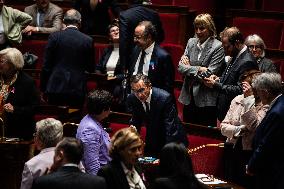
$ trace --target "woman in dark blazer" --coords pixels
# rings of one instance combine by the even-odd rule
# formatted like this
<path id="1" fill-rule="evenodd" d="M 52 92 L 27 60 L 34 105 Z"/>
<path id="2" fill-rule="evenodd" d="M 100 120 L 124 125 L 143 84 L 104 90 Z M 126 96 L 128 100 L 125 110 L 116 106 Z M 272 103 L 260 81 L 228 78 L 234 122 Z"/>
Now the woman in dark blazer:
<path id="1" fill-rule="evenodd" d="M 119 106 L 113 106 L 112 110 L 113 109 L 118 108 L 118 111 L 124 109 L 123 104 L 124 101 L 126 97 L 126 83 L 122 81 L 124 81 L 125 76 L 123 67 L 120 63 L 119 52 L 119 33 L 118 20 L 114 20 L 112 24 L 110 24 L 108 28 L 109 34 L 109 39 L 111 43 L 111 45 L 106 48 L 103 53 L 96 68 L 96 73 L 106 74 L 108 75 L 109 85 L 106 89 L 107 90 L 113 94 L 115 103 L 114 104 Z M 123 90 L 123 83 L 125 84 L 124 88 L 125 90 Z"/>
<path id="2" fill-rule="evenodd" d="M 33 118 L 34 114 L 34 107 L 39 104 L 39 94 L 33 79 L 22 71 L 24 63 L 23 56 L 21 52 L 15 48 L 6 48 L 0 52 L 0 96 L 1 100 L 0 111 L 0 115 L 4 122 L 6 130 L 6 137 L 15 137 L 28 140 L 31 139 L 35 128 L 35 123 Z"/>
<path id="3" fill-rule="evenodd" d="M 255 34 L 251 35 L 250 35 L 246 38 L 245 43 L 249 50 L 256 59 L 260 71 L 263 72 L 277 72 L 277 70 L 272 60 L 269 59 L 265 57 L 265 52 L 266 46 L 263 40 L 259 35 Z"/>
<path id="4" fill-rule="evenodd" d="M 127 127 L 129 128 L 124 128 L 120 130 L 115 133 L 111 140 L 110 153 L 111 158 L 112 156 L 112 161 L 108 164 L 100 169 L 97 175 L 105 178 L 107 185 L 107 189 L 138 189 L 146 189 L 145 185 L 143 181 L 143 177 L 140 172 L 136 165 L 137 160 L 142 154 L 143 143 L 140 137 L 135 129 L 131 127 Z"/>
<path id="5" fill-rule="evenodd" d="M 188 153 L 187 148 L 185 148 L 183 144 L 173 143 L 167 143 L 161 151 L 160 162 L 160 169 L 161 177 L 156 179 L 155 180 L 153 185 L 150 189 L 198 189 L 209 188 L 203 184 L 198 181 L 194 173 L 192 164 L 191 159 Z"/>
<path id="6" fill-rule="evenodd" d="M 122 70 L 123 72 L 119 59 L 119 28 L 118 21 L 114 19 L 113 23 L 108 26 L 108 30 L 109 38 L 111 45 L 104 49 L 104 51 L 101 57 L 100 58 L 98 65 L 96 67 L 96 71 L 97 73 L 108 74 L 109 77 L 116 77 L 114 78 L 120 77 L 118 78 L 123 77 Z"/>

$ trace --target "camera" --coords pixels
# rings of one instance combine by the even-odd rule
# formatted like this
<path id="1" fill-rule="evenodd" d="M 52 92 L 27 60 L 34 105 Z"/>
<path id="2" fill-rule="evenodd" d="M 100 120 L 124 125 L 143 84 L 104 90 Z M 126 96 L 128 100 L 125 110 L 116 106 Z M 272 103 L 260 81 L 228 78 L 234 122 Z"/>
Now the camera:
<path id="1" fill-rule="evenodd" d="M 199 78 L 202 79 L 210 77 L 212 74 L 212 73 L 208 68 L 207 71 L 203 72 L 199 74 L 198 75 Z"/>

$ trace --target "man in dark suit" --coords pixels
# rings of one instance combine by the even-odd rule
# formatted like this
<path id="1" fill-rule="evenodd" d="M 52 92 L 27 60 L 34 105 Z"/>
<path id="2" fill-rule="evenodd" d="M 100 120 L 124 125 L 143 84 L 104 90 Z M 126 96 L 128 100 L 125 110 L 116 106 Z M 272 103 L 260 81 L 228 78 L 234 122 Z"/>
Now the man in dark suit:
<path id="1" fill-rule="evenodd" d="M 45 52 L 44 63 L 41 74 L 41 91 L 47 94 L 49 104 L 62 105 L 67 105 L 81 108 L 83 104 L 86 91 L 86 75 L 85 71 L 94 72 L 93 53 L 93 43 L 92 38 L 80 32 L 78 29 L 81 20 L 81 16 L 79 12 L 73 9 L 66 11 L 63 22 L 66 24 L 66 29 L 61 31 L 50 34 Z"/>
<path id="2" fill-rule="evenodd" d="M 35 180 L 33 184 L 32 189 L 62 189 L 66 188 L 71 189 L 94 189 L 92 188 L 101 189 L 106 189 L 106 184 L 104 179 L 100 177 L 88 174 L 81 172 L 78 166 L 82 157 L 83 153 L 83 147 L 81 142 L 74 138 L 64 138 L 57 146 L 55 150 L 54 162 L 51 168 L 52 173 L 44 176 L 39 177 Z"/>
<path id="3" fill-rule="evenodd" d="M 253 56 L 252 56 L 244 43 L 244 39 L 239 29 L 235 27 L 230 27 L 232 28 L 227 28 L 220 34 L 223 47 L 225 51 L 225 55 L 231 57 L 231 59 L 222 75 L 221 79 L 215 75 L 211 75 L 209 78 L 205 78 L 205 83 L 208 87 L 212 87 L 220 92 L 219 93 L 217 99 L 217 112 L 218 120 L 221 121 L 225 118 L 226 115 L 232 100 L 236 95 L 242 94 L 242 86 L 240 82 L 239 84 L 240 77 L 244 72 L 253 69 L 258 70 L 258 66 Z"/>
<path id="4" fill-rule="evenodd" d="M 137 46 L 134 48 L 131 59 L 130 64 L 130 69 L 129 71 L 130 75 L 136 75 L 137 73 L 141 73 L 148 76 L 151 82 L 152 86 L 163 89 L 173 95 L 174 81 L 174 67 L 172 61 L 171 56 L 155 42 L 155 39 L 157 34 L 155 26 L 149 21 L 141 21 L 135 29 L 134 36 L 134 41 Z"/>
<path id="5" fill-rule="evenodd" d="M 271 188 L 276 189 L 280 189 L 284 188 L 284 160 L 283 162 L 284 154 L 284 142 L 283 138 L 284 134 L 284 97 L 281 93 L 282 89 L 281 80 L 281 75 L 274 73 L 263 73 L 257 76 L 253 81 L 252 87 L 256 92 L 261 100 L 263 104 L 269 104 L 270 108 L 267 112 L 265 116 L 260 124 L 257 128 L 255 133 L 253 146 L 254 152 L 250 159 L 248 163 L 247 169 L 247 173 L 251 175 L 255 175 L 256 179 L 256 188 L 261 189 Z"/>
<path id="6" fill-rule="evenodd" d="M 107 35 L 108 33 L 108 25 L 111 24 L 111 15 L 109 14 L 109 10 L 111 10 L 112 15 L 116 18 L 118 18 L 120 10 L 120 8 L 118 4 L 117 5 L 117 0 L 76 0 L 75 3 L 74 8 L 79 11 L 82 15 L 82 32 L 89 35 Z"/>
<path id="7" fill-rule="evenodd" d="M 120 23 L 119 27 L 120 29 L 120 45 L 119 49 L 120 57 L 121 64 L 125 66 L 128 70 L 129 56 L 129 52 L 131 52 L 134 46 L 133 38 L 134 30 L 138 23 L 145 20 L 150 21 L 154 24 L 157 29 L 157 34 L 158 32 L 157 38 L 154 40 L 158 43 L 161 43 L 164 39 L 164 33 L 160 19 L 159 14 L 155 11 L 145 7 L 141 4 L 143 0 L 128 0 L 128 3 L 132 4 L 129 9 L 125 10 L 120 13 L 120 19 L 119 17 Z"/>
<path id="8" fill-rule="evenodd" d="M 148 77 L 142 74 L 138 74 L 131 77 L 130 81 L 132 92 L 128 97 L 127 101 L 129 110 L 132 114 L 132 118 L 130 122 L 135 127 L 140 131 L 141 126 L 144 125 L 146 126 L 146 139 L 145 154 L 156 157 L 159 156 L 160 151 L 165 144 L 171 142 L 180 142 L 187 146 L 188 144 L 187 138 L 182 123 L 178 117 L 176 109 L 171 96 L 169 93 L 162 89 L 152 87 L 151 83 Z"/>

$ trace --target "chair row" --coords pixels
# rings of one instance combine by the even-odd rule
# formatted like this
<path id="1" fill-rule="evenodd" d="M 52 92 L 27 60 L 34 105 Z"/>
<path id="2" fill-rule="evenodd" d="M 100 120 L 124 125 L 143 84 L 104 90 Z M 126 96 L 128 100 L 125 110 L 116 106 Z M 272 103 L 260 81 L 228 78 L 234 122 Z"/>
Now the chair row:
<path id="1" fill-rule="evenodd" d="M 252 10 L 248 10 L 232 9 L 227 11 L 227 26 L 234 26 L 238 27 L 245 37 L 251 34 L 257 34 L 261 36 L 266 44 L 267 48 L 271 49 L 275 49 L 284 50 L 284 13 L 276 12 L 258 11 Z"/>

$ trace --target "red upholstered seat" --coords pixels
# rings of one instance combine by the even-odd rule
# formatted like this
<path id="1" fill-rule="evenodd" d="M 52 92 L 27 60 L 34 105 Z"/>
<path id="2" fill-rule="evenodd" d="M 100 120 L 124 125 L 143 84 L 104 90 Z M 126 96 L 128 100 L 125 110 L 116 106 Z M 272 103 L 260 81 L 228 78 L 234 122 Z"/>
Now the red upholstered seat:
<path id="1" fill-rule="evenodd" d="M 108 44 L 98 43 L 94 43 L 95 58 L 95 64 L 98 64 L 99 60 L 102 55 L 105 48 L 108 47 Z"/>
<path id="2" fill-rule="evenodd" d="M 35 69 L 41 69 L 43 64 L 44 56 L 44 54 L 45 48 L 47 44 L 47 40 L 23 40 L 22 44 L 19 45 L 15 48 L 17 48 L 24 54 L 25 52 L 29 52 L 37 56 L 38 56 L 38 58 L 37 62 L 35 66 Z"/>
<path id="3" fill-rule="evenodd" d="M 173 1 L 175 0 L 152 0 L 152 2 L 151 0 L 152 4 L 157 5 L 173 5 Z"/>
<path id="4" fill-rule="evenodd" d="M 237 17 L 233 19 L 233 26 L 234 26 L 238 27 L 245 37 L 246 37 L 251 34 L 256 34 L 260 35 L 263 39 L 267 47 L 267 48 L 278 49 L 280 46 L 281 37 L 283 28 L 283 22 L 278 20 L 269 19 L 251 18 L 239 17 Z"/>
<path id="5" fill-rule="evenodd" d="M 184 50 L 184 47 L 181 45 L 168 43 L 164 43 L 160 45 L 171 55 L 172 59 L 175 69 L 175 80 L 183 80 L 182 75 L 177 71 L 177 67 L 180 59 L 183 54 Z"/>
<path id="6" fill-rule="evenodd" d="M 283 0 L 262 0 L 262 9 L 265 11 L 275 11 L 284 12 Z"/>
<path id="7" fill-rule="evenodd" d="M 110 132 L 110 137 L 114 136 L 112 135 L 114 134 L 120 129 L 124 128 L 129 127 L 129 124 L 115 123 L 110 123 L 109 127 L 112 129 L 111 134 Z M 146 131 L 146 127 L 142 127 L 140 133 L 140 135 L 143 141 L 145 141 Z"/>
<path id="8" fill-rule="evenodd" d="M 164 43 L 168 43 L 179 44 L 179 39 L 180 19 L 180 15 L 176 13 L 159 13 L 163 28 L 165 32 L 165 38 Z"/>
<path id="9" fill-rule="evenodd" d="M 280 45 L 279 49 L 282 50 L 284 50 L 284 22 L 283 20 L 283 25 L 281 37 Z"/>
<path id="10" fill-rule="evenodd" d="M 205 147 L 198 150 L 194 152 L 191 156 L 195 173 L 200 173 L 211 174 L 215 176 L 223 178 L 222 177 L 224 176 L 223 167 L 223 148 L 218 147 L 214 146 L 214 147 L 210 146 L 209 147 Z M 190 149 L 203 145 L 208 144 L 218 144 L 224 142 L 224 141 L 219 140 L 205 137 L 201 136 L 189 135 L 188 137 L 190 144 Z"/>
<path id="11" fill-rule="evenodd" d="M 189 0 L 173 0 L 173 5 L 178 6 L 189 6 Z"/>
<path id="12" fill-rule="evenodd" d="M 175 0 L 175 5 L 182 5 L 189 6 L 191 10 L 196 10 L 198 14 L 206 12 L 207 13 L 209 13 L 213 15 L 213 13 L 215 13 L 217 5 L 217 0 L 187 0 L 187 2 L 187 4 L 183 4 L 186 2 L 186 0 Z"/>

